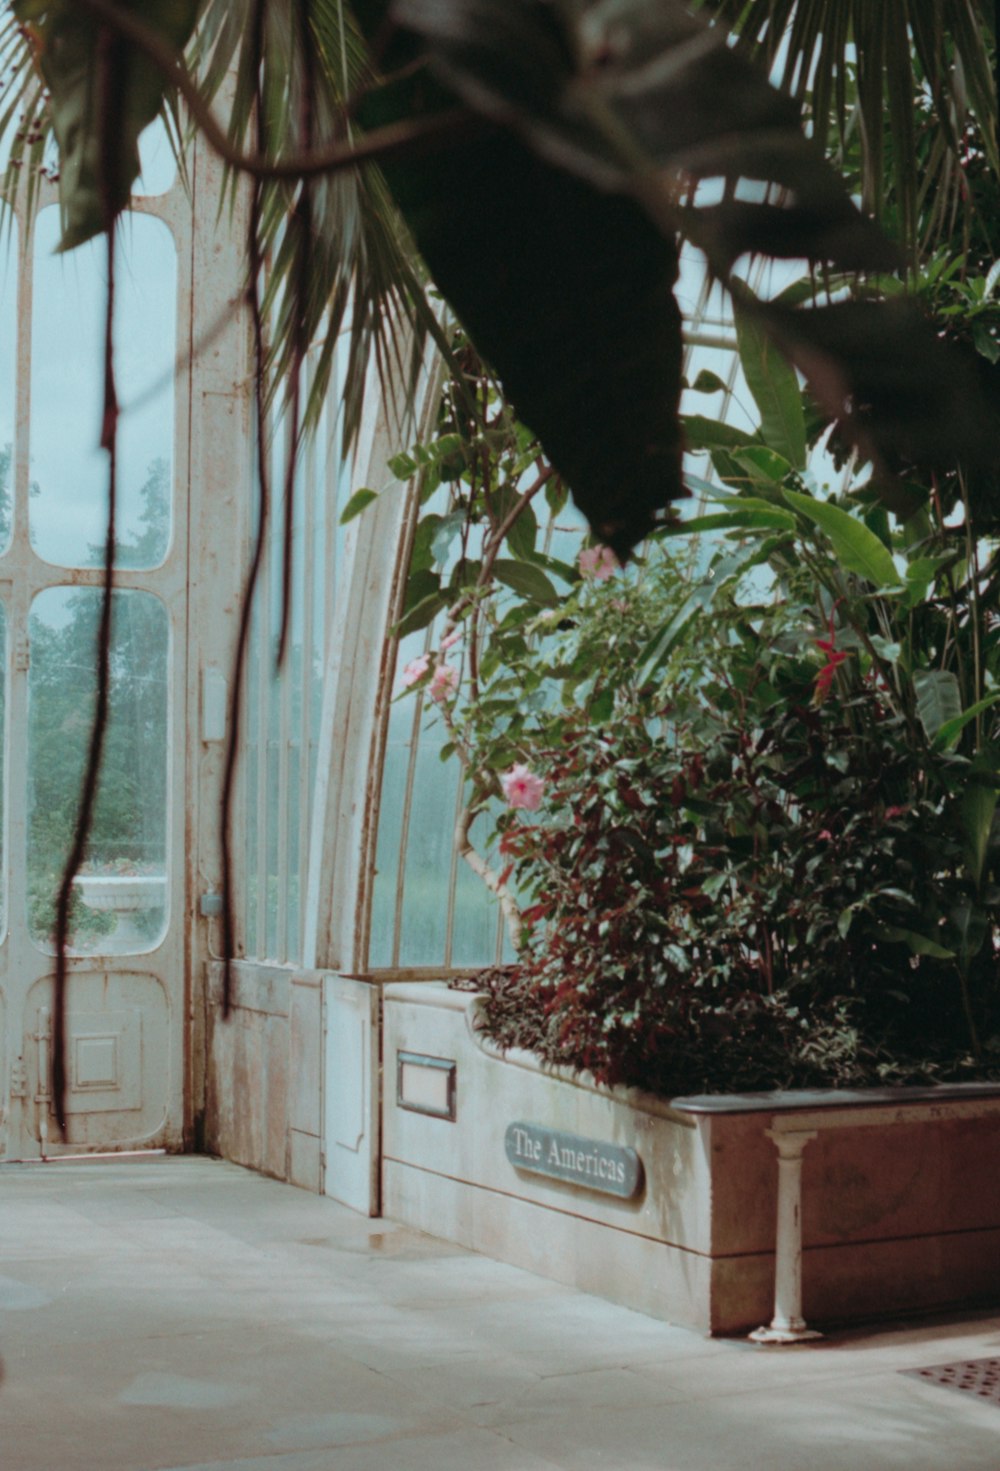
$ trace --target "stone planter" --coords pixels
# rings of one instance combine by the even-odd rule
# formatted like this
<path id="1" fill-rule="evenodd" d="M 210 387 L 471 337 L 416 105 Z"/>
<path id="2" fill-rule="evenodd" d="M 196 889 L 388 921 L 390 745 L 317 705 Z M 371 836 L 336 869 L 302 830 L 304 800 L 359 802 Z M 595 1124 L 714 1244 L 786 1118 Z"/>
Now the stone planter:
<path id="1" fill-rule="evenodd" d="M 476 1032 L 477 999 L 437 984 L 390 984 L 384 991 L 383 1211 L 386 1216 L 661 1318 L 716 1334 L 770 1326 L 764 1337 L 787 1342 L 824 1323 L 1000 1298 L 1000 1085 L 663 1099 L 605 1088 L 523 1053 L 500 1055 Z"/>

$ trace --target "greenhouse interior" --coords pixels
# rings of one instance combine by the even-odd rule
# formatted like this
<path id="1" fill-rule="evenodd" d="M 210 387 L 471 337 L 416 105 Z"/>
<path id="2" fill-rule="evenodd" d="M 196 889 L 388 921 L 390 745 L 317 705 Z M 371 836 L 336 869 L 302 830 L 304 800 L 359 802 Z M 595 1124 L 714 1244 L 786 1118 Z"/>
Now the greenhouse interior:
<path id="1" fill-rule="evenodd" d="M 451 1471 L 742 1471 L 781 1468 L 995 1471 L 1000 1385 L 1000 74 L 997 11 L 969 0 L 750 0 L 9 0 L 0 19 L 0 803 L 0 1401 L 4 1471 Z"/>

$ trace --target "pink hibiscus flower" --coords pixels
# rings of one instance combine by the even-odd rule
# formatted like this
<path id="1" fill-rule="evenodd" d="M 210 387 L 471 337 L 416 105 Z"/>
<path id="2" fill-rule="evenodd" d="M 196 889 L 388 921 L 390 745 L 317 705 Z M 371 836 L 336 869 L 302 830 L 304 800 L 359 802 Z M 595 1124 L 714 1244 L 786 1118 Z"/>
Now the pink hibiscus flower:
<path id="1" fill-rule="evenodd" d="M 607 546 L 599 545 L 581 550 L 578 559 L 578 566 L 582 576 L 598 581 L 608 580 L 621 567 L 614 552 Z"/>
<path id="2" fill-rule="evenodd" d="M 429 689 L 431 697 L 438 702 L 442 702 L 457 689 L 459 678 L 458 670 L 446 663 L 441 663 L 435 668 Z"/>
<path id="3" fill-rule="evenodd" d="M 426 653 L 412 660 L 403 668 L 401 676 L 402 684 L 407 688 L 411 687 L 424 677 L 428 671 L 430 663 L 429 657 Z"/>
<path id="4" fill-rule="evenodd" d="M 504 795 L 510 807 L 534 811 L 540 806 L 544 788 L 544 779 L 531 771 L 525 764 L 517 763 L 501 776 L 501 784 Z"/>

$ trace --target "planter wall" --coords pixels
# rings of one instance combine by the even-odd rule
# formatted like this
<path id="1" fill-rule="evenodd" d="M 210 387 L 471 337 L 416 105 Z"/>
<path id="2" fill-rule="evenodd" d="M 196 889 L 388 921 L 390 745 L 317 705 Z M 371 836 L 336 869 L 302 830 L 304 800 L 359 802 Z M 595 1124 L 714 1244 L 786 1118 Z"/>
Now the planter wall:
<path id="1" fill-rule="evenodd" d="M 799 1138 L 802 1166 L 803 1307 L 809 1322 L 835 1321 L 1000 1297 L 1000 1088 L 971 1085 L 961 1088 L 672 1100 L 603 1089 L 519 1052 L 500 1057 L 475 1032 L 477 999 L 436 984 L 393 984 L 384 993 L 383 1213 L 387 1216 L 636 1309 L 708 1332 L 733 1332 L 769 1322 L 774 1306 L 777 1161 L 773 1131 Z M 639 1185 L 630 1199 L 607 1193 L 612 1172 L 631 1152 L 641 1161 Z M 567 1163 L 571 1180 L 535 1173 L 535 1153 L 544 1167 Z M 520 1161 L 513 1125 L 525 1125 Z"/>

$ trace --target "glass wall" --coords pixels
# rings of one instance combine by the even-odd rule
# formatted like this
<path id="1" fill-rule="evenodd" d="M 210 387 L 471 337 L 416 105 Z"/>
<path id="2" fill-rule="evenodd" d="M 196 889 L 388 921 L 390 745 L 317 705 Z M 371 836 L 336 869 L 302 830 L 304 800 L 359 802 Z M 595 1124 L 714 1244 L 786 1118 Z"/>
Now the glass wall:
<path id="1" fill-rule="evenodd" d="M 278 963 L 293 963 L 301 959 L 312 807 L 328 636 L 338 593 L 344 534 L 338 518 L 347 493 L 347 470 L 339 448 L 342 428 L 335 380 L 314 436 L 303 445 L 296 474 L 293 517 L 293 567 L 288 648 L 282 673 L 276 671 L 281 614 L 284 517 L 281 509 L 288 439 L 280 421 L 273 433 L 270 458 L 273 510 L 253 611 L 246 683 L 246 741 L 243 752 L 243 784 L 246 822 L 244 922 L 246 956 Z"/>

